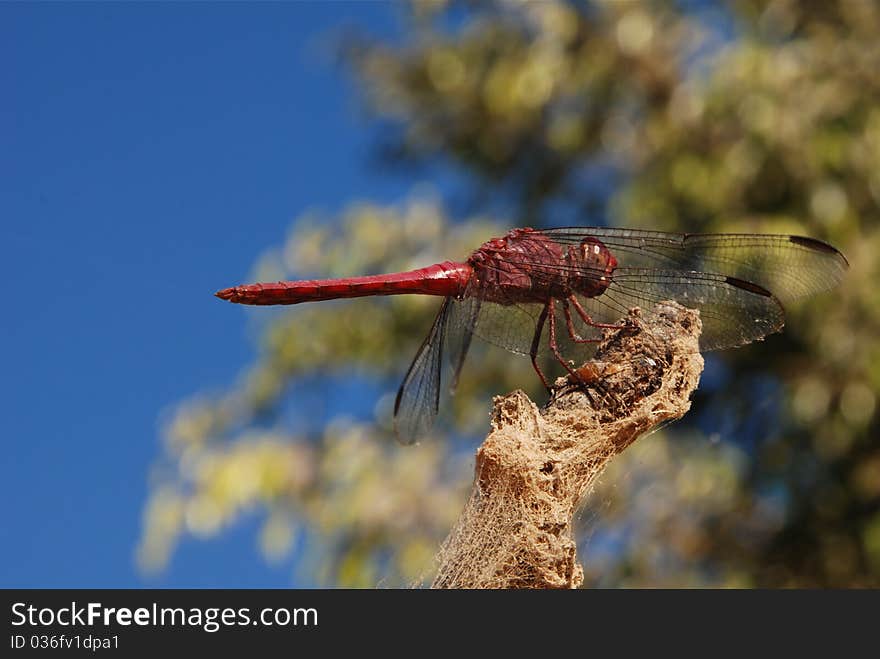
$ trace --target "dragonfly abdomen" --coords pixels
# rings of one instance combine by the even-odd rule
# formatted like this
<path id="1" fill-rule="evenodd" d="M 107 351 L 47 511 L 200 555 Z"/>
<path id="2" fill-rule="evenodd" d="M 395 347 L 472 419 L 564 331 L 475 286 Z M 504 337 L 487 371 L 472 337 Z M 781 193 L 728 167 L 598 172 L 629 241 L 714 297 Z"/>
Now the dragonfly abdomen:
<path id="1" fill-rule="evenodd" d="M 472 274 L 471 265 L 447 261 L 442 263 L 406 272 L 324 280 L 307 280 L 251 284 L 224 289 L 217 292 L 216 296 L 235 303 L 253 305 L 291 305 L 305 302 L 379 295 L 417 294 L 440 296 L 460 296 Z"/>

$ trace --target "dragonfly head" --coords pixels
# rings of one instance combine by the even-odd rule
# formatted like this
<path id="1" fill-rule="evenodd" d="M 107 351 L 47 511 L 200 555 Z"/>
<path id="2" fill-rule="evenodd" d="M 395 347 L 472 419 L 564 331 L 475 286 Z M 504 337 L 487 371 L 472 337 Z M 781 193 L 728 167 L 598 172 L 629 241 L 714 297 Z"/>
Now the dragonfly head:
<path id="1" fill-rule="evenodd" d="M 576 254 L 571 255 L 578 271 L 576 281 L 572 282 L 575 290 L 589 297 L 594 297 L 605 291 L 611 282 L 611 276 L 617 265 L 617 260 L 608 248 L 599 240 L 593 237 L 586 237 L 577 245 Z"/>

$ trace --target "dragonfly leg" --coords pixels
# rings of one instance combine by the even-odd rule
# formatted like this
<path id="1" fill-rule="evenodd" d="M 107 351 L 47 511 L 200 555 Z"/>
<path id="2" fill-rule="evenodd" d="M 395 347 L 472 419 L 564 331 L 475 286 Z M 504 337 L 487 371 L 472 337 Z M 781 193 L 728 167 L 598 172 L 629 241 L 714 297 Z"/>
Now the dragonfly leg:
<path id="1" fill-rule="evenodd" d="M 575 343 L 597 343 L 602 339 L 594 338 L 582 338 L 575 330 L 570 308 L 569 304 L 569 300 L 562 300 L 568 334 Z"/>
<path id="2" fill-rule="evenodd" d="M 540 343 L 544 325 L 548 314 L 548 305 L 545 305 L 538 319 L 535 332 L 530 349 L 531 364 L 549 393 L 551 389 L 547 379 L 537 362 L 537 354 Z"/>
<path id="3" fill-rule="evenodd" d="M 544 310 L 549 310 L 549 345 L 551 350 L 556 358 L 565 368 L 578 383 L 582 381 L 578 373 L 563 357 L 559 351 L 556 338 L 555 298 L 551 298 Z"/>
<path id="4" fill-rule="evenodd" d="M 624 325 L 617 323 L 599 323 L 594 321 L 579 302 L 576 296 L 573 294 L 568 297 L 578 314 L 585 323 L 593 327 L 601 328 L 618 329 L 622 328 Z"/>

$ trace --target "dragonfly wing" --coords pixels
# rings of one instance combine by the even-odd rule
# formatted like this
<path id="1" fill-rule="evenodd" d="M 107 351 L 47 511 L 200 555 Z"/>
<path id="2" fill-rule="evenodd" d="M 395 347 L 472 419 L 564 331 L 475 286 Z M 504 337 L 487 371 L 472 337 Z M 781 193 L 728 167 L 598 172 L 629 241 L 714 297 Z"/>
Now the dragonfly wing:
<path id="1" fill-rule="evenodd" d="M 404 444 L 412 444 L 427 433 L 433 425 L 439 410 L 442 373 L 445 360 L 450 370 L 450 393 L 454 393 L 476 327 L 481 316 L 485 315 L 484 302 L 479 298 L 474 297 L 459 299 L 448 297 L 444 302 L 427 337 L 419 349 L 397 393 L 394 411 L 394 428 L 399 441 Z"/>
<path id="2" fill-rule="evenodd" d="M 476 311 L 473 315 L 472 335 L 477 337 L 490 344 L 520 355 L 529 356 L 537 327 L 538 319 L 544 308 L 543 304 L 533 303 L 503 304 L 477 300 L 473 302 L 466 300 L 460 303 Z M 572 341 L 568 333 L 563 303 L 558 300 L 555 309 L 555 326 L 558 346 L 566 358 L 578 362 L 582 362 L 591 357 L 595 350 L 595 343 L 579 343 Z M 553 355 L 548 343 L 550 323 L 548 319 L 544 325 L 537 352 L 539 356 Z M 617 322 L 627 315 L 627 309 L 611 318 L 612 308 L 604 305 L 594 318 L 603 322 Z M 582 328 L 578 328 L 581 337 L 595 339 L 601 338 L 601 330 L 593 327 Z M 577 316 L 572 309 L 571 315 L 574 320 Z"/>
<path id="3" fill-rule="evenodd" d="M 445 334 L 445 341 L 447 360 L 451 370 L 450 384 L 449 389 L 451 394 L 455 392 L 461 371 L 474 334 L 474 330 L 479 318 L 482 304 L 482 300 L 474 296 L 462 299 L 449 298 L 450 302 L 449 316 Z"/>
<path id="4" fill-rule="evenodd" d="M 700 340 L 700 350 L 716 350 L 744 345 L 781 330 L 784 323 L 784 311 L 777 297 L 762 287 L 735 277 L 711 273 L 637 268 L 617 268 L 606 291 L 595 297 L 575 296 L 593 323 L 616 324 L 625 319 L 632 308 L 639 307 L 644 314 L 651 314 L 658 303 L 671 300 L 700 311 L 703 328 Z M 488 342 L 519 354 L 529 355 L 538 318 L 544 306 L 540 304 L 518 304 L 504 305 L 484 302 L 480 305 L 473 333 Z M 592 357 L 604 329 L 586 323 L 571 303 L 567 315 L 564 300 L 557 300 L 555 306 L 556 341 L 562 356 L 578 364 Z M 549 354 L 549 322 L 546 322 L 537 354 Z M 583 342 L 575 339 L 589 339 L 594 342 Z"/>
<path id="5" fill-rule="evenodd" d="M 658 303 L 669 300 L 675 301 L 686 307 L 699 310 L 703 327 L 700 340 L 700 350 L 714 350 L 740 346 L 780 331 L 784 323 L 784 311 L 778 299 L 767 290 L 750 282 L 729 276 L 709 273 L 629 268 L 621 268 L 615 271 L 611 284 L 603 294 L 592 298 L 579 298 L 587 313 L 597 322 L 613 322 L 625 315 L 630 308 L 638 307 L 649 314 Z"/>
<path id="6" fill-rule="evenodd" d="M 846 259 L 837 249 L 819 240 L 799 236 L 750 234 L 691 234 L 601 227 L 577 228 L 546 229 L 542 233 L 563 244 L 576 244 L 588 237 L 595 237 L 604 243 L 616 257 L 620 267 L 691 271 L 726 275 L 750 282 L 770 291 L 783 303 L 830 289 L 840 283 L 848 266 Z"/>
<path id="7" fill-rule="evenodd" d="M 529 355 L 537 324 L 537 320 L 543 308 L 542 304 L 516 304 L 504 305 L 497 303 L 481 301 L 474 319 L 473 334 L 491 344 L 521 355 Z"/>
<path id="8" fill-rule="evenodd" d="M 436 419 L 439 409 L 440 385 L 444 338 L 450 315 L 450 309 L 453 302 L 452 298 L 446 298 L 426 338 L 420 347 L 405 376 L 397 393 L 394 409 L 394 431 L 401 444 L 414 444 L 430 430 Z"/>

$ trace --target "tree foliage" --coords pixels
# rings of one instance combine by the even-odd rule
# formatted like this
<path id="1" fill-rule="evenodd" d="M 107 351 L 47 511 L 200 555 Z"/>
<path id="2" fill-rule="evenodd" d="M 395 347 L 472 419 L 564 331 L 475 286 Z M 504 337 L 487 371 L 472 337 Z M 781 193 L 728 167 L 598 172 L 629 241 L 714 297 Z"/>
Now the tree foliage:
<path id="1" fill-rule="evenodd" d="M 880 11 L 874 3 L 852 1 L 753 0 L 711 9 L 657 2 L 416 3 L 407 11 L 404 42 L 392 44 L 352 38 L 345 52 L 367 104 L 379 121 L 378 142 L 390 165 L 439 162 L 459 174 L 477 204 L 467 217 L 448 217 L 443 204 L 421 195 L 392 209 L 354 203 L 338 222 L 311 216 L 298 220 L 284 246 L 260 261 L 255 279 L 388 272 L 463 257 L 485 238 L 517 224 L 617 224 L 681 230 L 792 232 L 828 239 L 847 254 L 852 266 L 842 289 L 789 310 L 785 334 L 711 360 L 693 412 L 685 421 L 641 440 L 618 461 L 585 508 L 583 545 L 588 583 L 606 585 L 880 586 L 880 300 L 880 230 Z M 432 554 L 462 506 L 472 470 L 468 452 L 487 426 L 488 396 L 522 386 L 538 389 L 528 361 L 488 348 L 470 357 L 459 394 L 433 440 L 404 451 L 390 440 L 389 421 L 394 388 L 436 311 L 436 301 L 402 297 L 324 303 L 276 313 L 260 310 L 260 354 L 239 383 L 222 396 L 183 402 L 166 428 L 164 457 L 156 470 L 138 555 L 145 567 L 162 568 L 182 534 L 213 537 L 254 508 L 266 516 L 259 542 L 268 557 L 284 557 L 301 537 L 297 565 L 323 585 L 413 584 L 430 572 Z M 353 386 L 358 397 L 378 400 L 372 416 L 346 414 Z M 314 410 L 316 390 L 331 400 L 318 424 Z"/>

